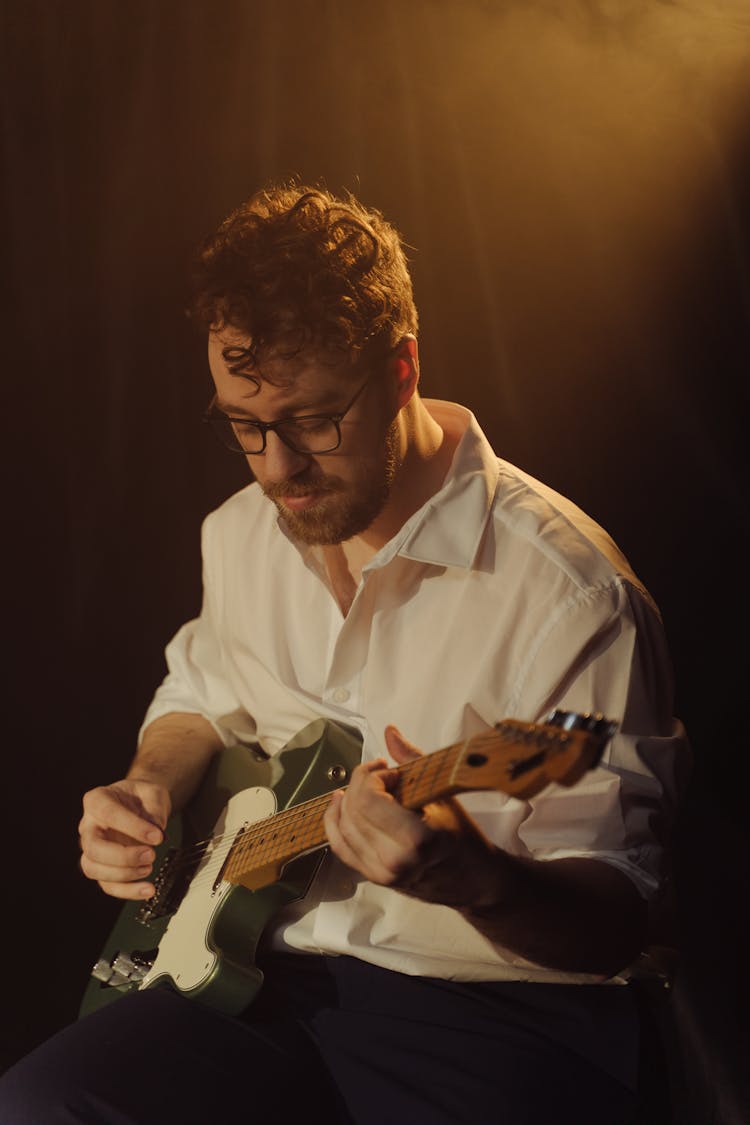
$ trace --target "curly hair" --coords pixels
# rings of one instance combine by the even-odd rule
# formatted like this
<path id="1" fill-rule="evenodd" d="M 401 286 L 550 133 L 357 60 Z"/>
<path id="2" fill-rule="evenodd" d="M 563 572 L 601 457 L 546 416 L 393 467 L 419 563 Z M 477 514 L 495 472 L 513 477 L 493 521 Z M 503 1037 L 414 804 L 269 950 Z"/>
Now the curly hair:
<path id="1" fill-rule="evenodd" d="M 367 209 L 350 194 L 342 200 L 323 189 L 293 184 L 267 187 L 239 206 L 201 246 L 194 263 L 192 299 L 189 314 L 206 331 L 230 325 L 250 337 L 249 347 L 227 349 L 227 359 L 254 368 L 270 353 L 287 359 L 305 351 L 332 357 L 332 362 L 370 360 L 386 354 L 405 334 L 417 331 L 417 313 L 401 237 L 377 210 Z"/>

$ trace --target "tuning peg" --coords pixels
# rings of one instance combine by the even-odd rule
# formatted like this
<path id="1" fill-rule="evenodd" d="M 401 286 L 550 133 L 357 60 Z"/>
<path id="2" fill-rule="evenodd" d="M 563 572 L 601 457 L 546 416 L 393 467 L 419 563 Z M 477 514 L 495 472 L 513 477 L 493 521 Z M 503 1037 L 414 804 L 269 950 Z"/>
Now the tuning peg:
<path id="1" fill-rule="evenodd" d="M 618 723 L 608 719 L 600 713 L 583 713 L 554 709 L 546 720 L 546 724 L 567 730 L 584 730 L 601 738 L 606 742 L 613 736 L 617 729 Z"/>

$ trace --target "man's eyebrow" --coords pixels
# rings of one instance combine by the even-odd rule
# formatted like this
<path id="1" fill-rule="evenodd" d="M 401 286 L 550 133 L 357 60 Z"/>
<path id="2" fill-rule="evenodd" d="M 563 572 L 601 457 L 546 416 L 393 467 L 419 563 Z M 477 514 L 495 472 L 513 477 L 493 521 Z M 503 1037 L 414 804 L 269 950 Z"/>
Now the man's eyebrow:
<path id="1" fill-rule="evenodd" d="M 233 417 L 246 417 L 250 420 L 254 420 L 247 414 L 235 405 L 226 403 L 216 396 L 214 398 L 214 406 L 221 411 L 226 414 Z"/>
<path id="2" fill-rule="evenodd" d="M 337 413 L 335 408 L 336 404 L 331 403 L 330 405 L 317 405 L 301 404 L 297 406 L 292 405 L 277 421 L 292 420 L 298 417 L 302 417 L 322 415 L 329 415 Z M 245 419 L 250 422 L 262 421 L 233 404 L 227 404 L 216 395 L 214 401 L 214 406 L 230 417 L 237 417 Z"/>

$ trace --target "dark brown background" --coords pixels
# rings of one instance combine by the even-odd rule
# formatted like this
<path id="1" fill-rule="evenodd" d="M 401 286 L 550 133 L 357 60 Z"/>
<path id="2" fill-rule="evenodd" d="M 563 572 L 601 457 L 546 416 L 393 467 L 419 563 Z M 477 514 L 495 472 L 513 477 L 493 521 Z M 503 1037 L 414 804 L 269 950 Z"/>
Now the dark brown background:
<path id="1" fill-rule="evenodd" d="M 408 240 L 420 311 L 424 391 L 472 406 L 500 453 L 574 498 L 615 536 L 662 606 L 678 676 L 678 709 L 693 736 L 697 767 L 680 834 L 679 871 L 683 902 L 683 1020 L 698 1074 L 710 1074 L 711 1114 L 732 1101 L 739 1065 L 740 896 L 748 844 L 740 770 L 746 752 L 745 685 L 747 482 L 745 415 L 750 326 L 750 15 L 745 2 L 386 0 L 378 5 L 334 0 L 2 0 L 0 6 L 3 184 L 3 365 L 6 684 L 3 790 L 6 851 L 6 1063 L 72 1017 L 89 968 L 116 908 L 77 874 L 75 829 L 82 790 L 123 774 L 145 706 L 161 673 L 164 641 L 199 605 L 198 531 L 202 516 L 245 478 L 197 422 L 209 391 L 202 346 L 183 317 L 186 266 L 192 246 L 236 203 L 267 180 L 295 175 L 354 191 L 393 218 Z"/>

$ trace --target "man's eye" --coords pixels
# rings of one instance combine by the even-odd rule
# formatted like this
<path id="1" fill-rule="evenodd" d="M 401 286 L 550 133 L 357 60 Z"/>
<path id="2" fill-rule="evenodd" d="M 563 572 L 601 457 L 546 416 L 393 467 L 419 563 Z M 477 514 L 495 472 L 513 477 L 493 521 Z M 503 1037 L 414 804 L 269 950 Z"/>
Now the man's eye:
<path id="1" fill-rule="evenodd" d="M 285 430 L 294 434 L 309 436 L 321 433 L 328 432 L 331 426 L 330 420 L 326 418 L 311 418 L 309 419 L 291 420 L 285 424 Z"/>
<path id="2" fill-rule="evenodd" d="M 257 426 L 253 423 L 247 422 L 240 419 L 233 418 L 230 419 L 233 429 L 238 435 L 242 434 L 249 435 L 256 435 L 259 431 Z"/>

